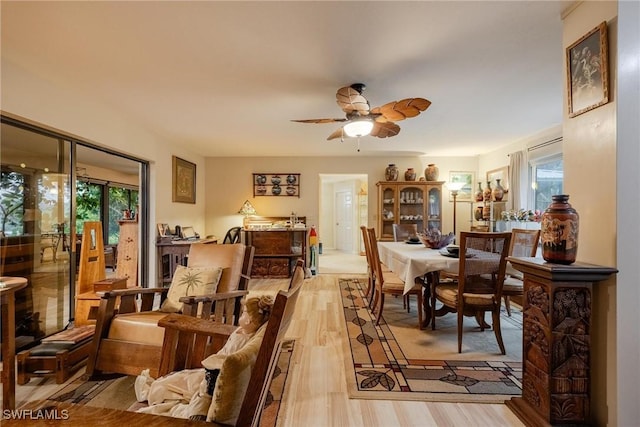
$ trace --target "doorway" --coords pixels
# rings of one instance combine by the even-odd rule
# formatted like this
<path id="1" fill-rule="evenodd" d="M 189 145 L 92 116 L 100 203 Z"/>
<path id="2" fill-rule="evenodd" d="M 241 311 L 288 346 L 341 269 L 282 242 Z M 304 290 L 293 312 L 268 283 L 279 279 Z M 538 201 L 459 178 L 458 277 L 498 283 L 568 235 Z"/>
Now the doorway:
<path id="1" fill-rule="evenodd" d="M 368 176 L 364 174 L 320 174 L 320 191 L 319 240 L 325 249 L 340 253 L 359 255 L 361 251 L 361 238 L 360 225 L 367 225 L 368 211 Z"/>

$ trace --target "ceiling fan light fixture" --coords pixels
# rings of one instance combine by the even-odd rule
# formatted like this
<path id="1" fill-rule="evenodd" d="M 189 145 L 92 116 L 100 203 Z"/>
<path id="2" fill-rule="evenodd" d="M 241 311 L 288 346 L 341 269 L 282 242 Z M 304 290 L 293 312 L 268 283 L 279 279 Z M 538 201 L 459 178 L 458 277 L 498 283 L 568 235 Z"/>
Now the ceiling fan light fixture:
<path id="1" fill-rule="evenodd" d="M 374 125 L 372 120 L 367 119 L 361 119 L 352 121 L 344 125 L 343 129 L 345 134 L 350 137 L 360 137 L 364 136 L 369 135 L 372 130 Z"/>

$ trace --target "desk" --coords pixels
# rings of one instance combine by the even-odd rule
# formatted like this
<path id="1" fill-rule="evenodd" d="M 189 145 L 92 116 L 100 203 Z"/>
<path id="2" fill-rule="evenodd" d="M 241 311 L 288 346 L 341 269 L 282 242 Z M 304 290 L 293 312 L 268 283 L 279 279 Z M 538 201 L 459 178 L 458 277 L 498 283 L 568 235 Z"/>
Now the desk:
<path id="1" fill-rule="evenodd" d="M 2 287 L 0 287 L 0 298 L 2 345 L 2 354 L 3 368 L 1 374 L 1 378 L 3 386 L 3 399 L 2 409 L 15 409 L 15 390 L 16 382 L 15 359 L 15 292 L 27 286 L 27 278 L 13 277 L 2 276 L 0 280 Z"/>

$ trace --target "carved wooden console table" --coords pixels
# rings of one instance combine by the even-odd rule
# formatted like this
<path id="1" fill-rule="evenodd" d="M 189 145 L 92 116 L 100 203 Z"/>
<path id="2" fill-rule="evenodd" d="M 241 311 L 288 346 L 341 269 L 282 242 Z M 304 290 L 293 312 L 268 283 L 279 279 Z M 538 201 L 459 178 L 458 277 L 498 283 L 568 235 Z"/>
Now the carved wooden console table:
<path id="1" fill-rule="evenodd" d="M 608 279 L 613 274 L 617 273 L 617 269 L 582 263 L 567 265 L 552 264 L 538 258 L 508 257 L 514 268 L 524 273 L 523 342 L 523 388 L 522 397 L 514 397 L 504 403 L 528 426 L 571 425 L 589 424 L 590 419 L 590 384 L 591 322 L 592 284 Z"/>

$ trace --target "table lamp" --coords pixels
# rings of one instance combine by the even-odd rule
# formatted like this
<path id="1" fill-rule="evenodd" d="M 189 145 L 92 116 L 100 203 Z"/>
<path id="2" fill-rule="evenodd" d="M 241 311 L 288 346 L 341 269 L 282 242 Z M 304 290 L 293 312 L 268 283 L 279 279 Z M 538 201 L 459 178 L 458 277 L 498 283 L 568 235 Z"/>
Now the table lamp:
<path id="1" fill-rule="evenodd" d="M 456 214 L 457 196 L 459 191 L 465 186 L 466 182 L 451 182 L 447 184 L 448 189 L 450 190 L 453 197 L 453 229 L 454 237 L 456 234 Z"/>
<path id="2" fill-rule="evenodd" d="M 244 215 L 243 222 L 243 228 L 246 229 L 248 228 L 247 221 L 248 216 L 252 215 L 256 215 L 256 210 L 248 200 L 246 200 L 243 204 L 238 212 L 240 214 Z"/>

